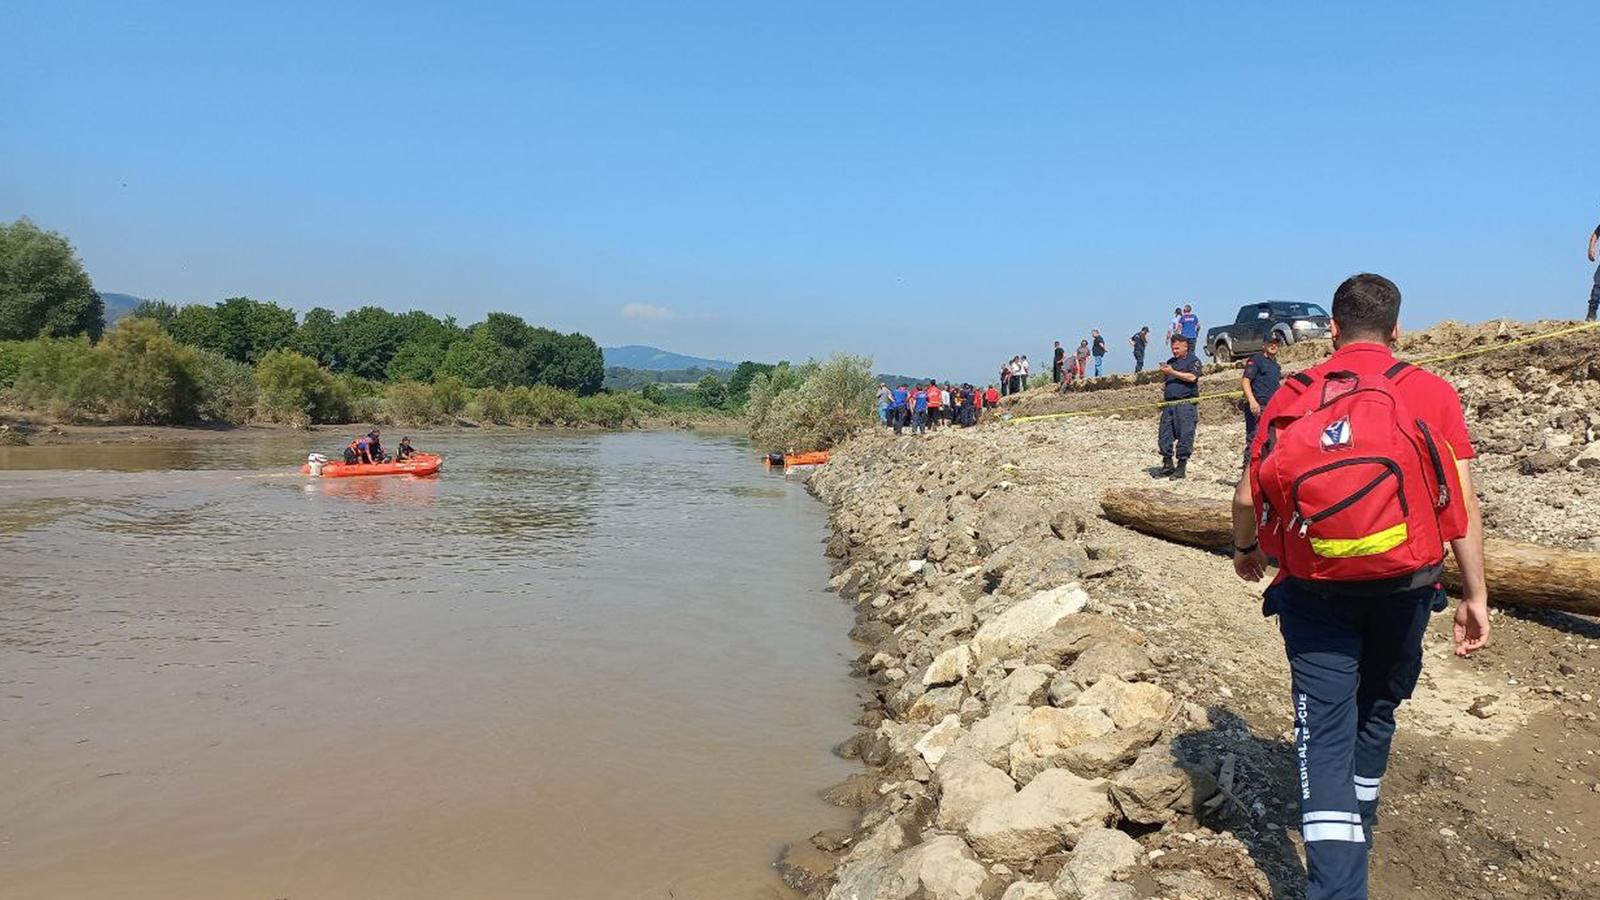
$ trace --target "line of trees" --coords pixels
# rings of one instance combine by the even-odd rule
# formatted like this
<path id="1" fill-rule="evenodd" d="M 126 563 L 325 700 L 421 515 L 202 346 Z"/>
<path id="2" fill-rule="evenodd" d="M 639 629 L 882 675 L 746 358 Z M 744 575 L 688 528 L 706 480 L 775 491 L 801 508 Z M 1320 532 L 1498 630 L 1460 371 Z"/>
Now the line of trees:
<path id="1" fill-rule="evenodd" d="M 640 395 L 602 395 L 604 365 L 601 350 L 591 337 L 530 325 L 514 314 L 495 312 L 470 327 L 420 311 L 397 313 L 370 305 L 341 315 L 319 307 L 301 317 L 286 307 L 245 297 L 230 298 L 209 306 L 147 301 L 106 333 L 103 304 L 68 239 L 22 220 L 0 224 L 0 399 L 65 418 L 160 424 L 200 420 L 240 423 L 256 419 L 296 423 L 363 421 L 447 422 L 464 413 L 507 424 L 629 424 L 649 409 Z"/>
<path id="2" fill-rule="evenodd" d="M 291 310 L 274 303 L 236 296 L 214 304 L 179 306 L 161 301 L 144 301 L 131 314 L 155 322 L 178 341 L 253 366 L 275 351 L 293 351 L 334 372 L 377 381 L 430 381 L 453 376 L 472 388 L 542 384 L 586 396 L 600 391 L 605 370 L 601 350 L 593 339 L 580 333 L 565 334 L 528 324 L 515 314 L 491 312 L 484 321 L 463 329 L 452 317 L 439 318 L 421 310 L 397 313 L 370 304 L 340 316 L 327 308 L 312 308 L 301 319 Z"/>

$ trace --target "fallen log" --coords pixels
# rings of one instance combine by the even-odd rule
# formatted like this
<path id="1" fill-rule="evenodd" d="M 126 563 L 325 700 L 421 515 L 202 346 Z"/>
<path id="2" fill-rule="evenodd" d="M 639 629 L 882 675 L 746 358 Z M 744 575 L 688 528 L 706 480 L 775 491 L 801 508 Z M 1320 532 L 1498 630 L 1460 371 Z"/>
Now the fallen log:
<path id="1" fill-rule="evenodd" d="M 1488 536 L 1485 541 L 1485 573 L 1492 604 L 1552 609 L 1600 617 L 1600 554 Z M 1102 494 L 1101 505 L 1108 520 L 1143 533 L 1188 546 L 1227 551 L 1232 545 L 1231 503 L 1188 496 L 1167 490 L 1137 489 L 1111 489 Z M 1445 584 L 1453 591 L 1460 590 L 1459 574 L 1452 555 L 1446 559 Z"/>

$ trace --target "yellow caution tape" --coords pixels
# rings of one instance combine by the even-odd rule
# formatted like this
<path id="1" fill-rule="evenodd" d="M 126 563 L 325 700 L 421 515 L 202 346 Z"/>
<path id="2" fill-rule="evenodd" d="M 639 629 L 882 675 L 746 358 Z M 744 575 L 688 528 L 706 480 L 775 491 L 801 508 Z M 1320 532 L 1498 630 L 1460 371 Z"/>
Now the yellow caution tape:
<path id="1" fill-rule="evenodd" d="M 1004 420 L 1012 423 L 1017 423 L 1148 410 L 1181 405 L 1197 405 L 1202 402 L 1243 398 L 1245 392 L 1241 390 L 1222 393 L 1207 394 L 1200 397 L 1115 407 L 1101 408 L 1012 417 Z M 1511 347 L 1539 342 L 1582 332 L 1600 327 L 1600 321 L 1585 323 L 1553 331 L 1483 347 L 1474 348 L 1456 353 L 1430 357 L 1414 361 L 1414 365 L 1424 366 L 1506 349 Z"/>

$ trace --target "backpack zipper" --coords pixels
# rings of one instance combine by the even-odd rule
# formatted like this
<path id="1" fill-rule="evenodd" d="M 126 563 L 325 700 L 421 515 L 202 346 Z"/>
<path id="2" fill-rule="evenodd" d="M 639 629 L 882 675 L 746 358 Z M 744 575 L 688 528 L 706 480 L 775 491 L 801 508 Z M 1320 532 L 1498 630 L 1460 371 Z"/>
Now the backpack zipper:
<path id="1" fill-rule="evenodd" d="M 1419 418 L 1416 423 L 1424 439 L 1439 487 L 1437 507 L 1442 509 L 1450 502 L 1450 496 L 1446 474 L 1441 457 L 1431 431 L 1423 420 Z"/>
<path id="2" fill-rule="evenodd" d="M 1295 514 L 1290 522 L 1291 530 L 1296 519 L 1300 521 L 1299 537 L 1306 537 L 1310 526 L 1316 522 L 1329 517 L 1350 507 L 1373 491 L 1392 475 L 1400 482 L 1400 488 L 1397 494 L 1403 515 L 1409 516 L 1408 504 L 1405 498 L 1403 473 L 1398 464 L 1392 460 L 1382 457 L 1356 457 L 1320 466 L 1308 471 L 1295 480 L 1291 488 L 1291 504 Z M 1386 470 L 1376 478 L 1349 496 L 1321 511 L 1310 515 L 1301 515 L 1298 496 L 1301 485 L 1312 476 L 1347 466 L 1359 464 L 1383 465 Z"/>

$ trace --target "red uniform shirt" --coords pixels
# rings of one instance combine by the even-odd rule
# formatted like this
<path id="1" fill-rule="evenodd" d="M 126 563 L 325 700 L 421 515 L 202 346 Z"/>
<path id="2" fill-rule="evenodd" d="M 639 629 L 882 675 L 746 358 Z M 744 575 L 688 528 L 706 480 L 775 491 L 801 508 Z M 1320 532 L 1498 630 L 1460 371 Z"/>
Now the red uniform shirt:
<path id="1" fill-rule="evenodd" d="M 1428 371 L 1420 370 L 1403 377 L 1396 392 L 1404 397 L 1407 407 L 1427 422 L 1431 429 L 1447 443 L 1456 459 L 1470 459 L 1475 457 L 1457 390 L 1448 381 Z M 1364 380 L 1380 378 L 1397 361 L 1387 346 L 1363 342 L 1349 344 L 1339 349 L 1326 361 L 1306 371 L 1314 376 L 1341 371 L 1351 371 Z M 1263 421 L 1269 421 L 1283 405 L 1292 402 L 1294 391 L 1279 390 L 1263 411 Z M 1267 437 L 1268 429 L 1258 429 L 1252 448 L 1252 458 L 1259 458 L 1260 445 Z"/>
<path id="2" fill-rule="evenodd" d="M 998 404 L 999 397 L 999 393 L 997 389 L 991 388 L 986 391 L 985 402 L 985 406 L 994 406 Z"/>
<path id="3" fill-rule="evenodd" d="M 940 389 L 936 387 L 930 387 L 926 389 L 927 397 L 927 404 L 929 408 L 940 408 L 942 405 L 942 395 Z"/>

